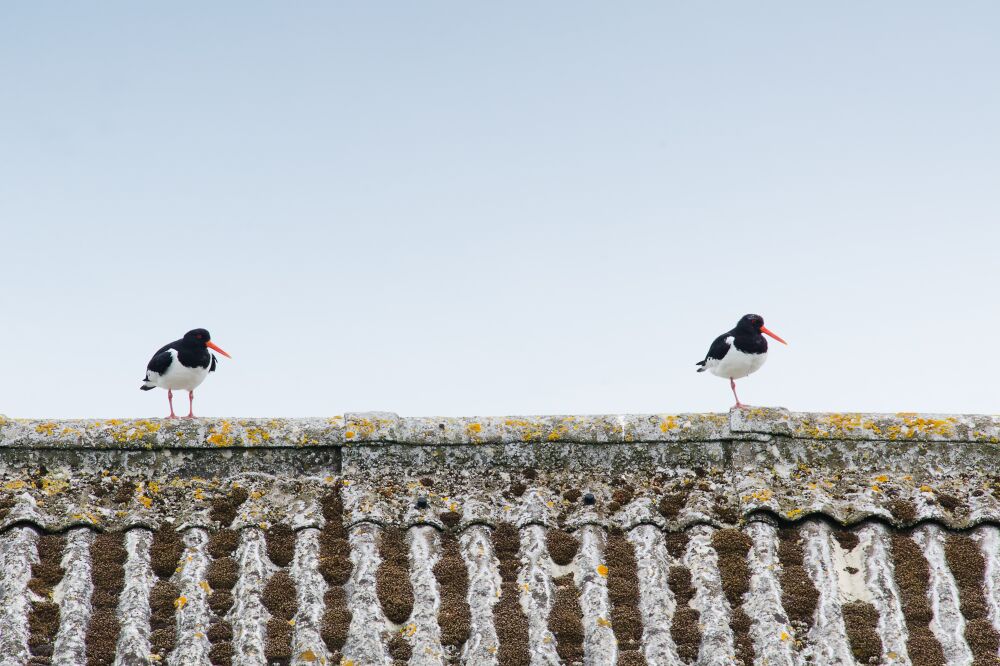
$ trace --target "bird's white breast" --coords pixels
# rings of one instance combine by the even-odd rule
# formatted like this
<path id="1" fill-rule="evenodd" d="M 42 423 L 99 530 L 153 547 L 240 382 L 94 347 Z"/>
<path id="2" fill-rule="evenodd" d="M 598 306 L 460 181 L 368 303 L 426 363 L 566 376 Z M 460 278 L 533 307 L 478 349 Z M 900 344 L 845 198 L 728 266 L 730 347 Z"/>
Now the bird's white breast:
<path id="1" fill-rule="evenodd" d="M 758 370 L 765 363 L 767 356 L 767 352 L 756 354 L 749 354 L 739 351 L 735 346 L 731 345 L 728 351 L 722 359 L 711 365 L 708 369 L 714 374 L 724 378 L 739 379 L 747 376 Z"/>
<path id="2" fill-rule="evenodd" d="M 172 360 L 163 375 L 147 370 L 148 381 L 161 388 L 175 390 L 193 390 L 201 384 L 209 374 L 209 366 L 190 368 L 181 364 L 178 358 L 178 351 L 170 349 Z"/>

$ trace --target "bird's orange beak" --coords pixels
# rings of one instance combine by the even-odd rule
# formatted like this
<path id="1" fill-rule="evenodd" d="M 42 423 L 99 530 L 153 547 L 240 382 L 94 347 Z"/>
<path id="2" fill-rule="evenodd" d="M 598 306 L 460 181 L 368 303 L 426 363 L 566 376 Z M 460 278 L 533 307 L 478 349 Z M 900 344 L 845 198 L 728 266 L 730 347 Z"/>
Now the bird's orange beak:
<path id="1" fill-rule="evenodd" d="M 233 358 L 229 354 L 219 347 L 212 342 L 209 341 L 205 343 L 207 347 L 212 349 L 229 358 Z M 775 339 L 780 339 L 779 337 Z"/>
<path id="2" fill-rule="evenodd" d="M 767 327 L 761 326 L 761 332 L 765 334 L 783 344 L 787 345 L 788 343 L 780 337 L 771 331 L 766 328 Z"/>

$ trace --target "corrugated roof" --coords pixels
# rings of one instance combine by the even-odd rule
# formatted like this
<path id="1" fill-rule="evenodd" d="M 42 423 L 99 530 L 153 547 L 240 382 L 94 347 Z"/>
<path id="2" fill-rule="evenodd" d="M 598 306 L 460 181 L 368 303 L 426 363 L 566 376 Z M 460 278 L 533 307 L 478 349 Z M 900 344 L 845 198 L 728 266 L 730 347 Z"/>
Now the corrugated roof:
<path id="1" fill-rule="evenodd" d="M 1000 648 L 1000 467 L 996 453 L 1000 420 L 993 417 L 790 413 L 782 410 L 749 410 L 717 415 L 404 419 L 388 414 L 362 414 L 330 419 L 154 421 L 0 421 L 0 664 L 574 664 L 993 664 Z"/>

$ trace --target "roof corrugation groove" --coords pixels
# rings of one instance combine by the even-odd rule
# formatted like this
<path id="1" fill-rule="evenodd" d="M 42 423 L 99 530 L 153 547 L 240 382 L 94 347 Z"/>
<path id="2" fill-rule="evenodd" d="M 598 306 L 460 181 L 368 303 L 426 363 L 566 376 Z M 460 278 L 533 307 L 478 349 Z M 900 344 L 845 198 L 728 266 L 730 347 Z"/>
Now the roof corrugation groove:
<path id="1" fill-rule="evenodd" d="M 919 666 L 998 663 L 1000 644 L 1000 560 L 995 423 L 987 417 L 820 415 L 757 411 L 734 415 L 452 420 L 359 415 L 337 420 L 167 424 L 0 421 L 0 665 L 82 664 L 595 664 L 801 665 L 912 664 Z"/>

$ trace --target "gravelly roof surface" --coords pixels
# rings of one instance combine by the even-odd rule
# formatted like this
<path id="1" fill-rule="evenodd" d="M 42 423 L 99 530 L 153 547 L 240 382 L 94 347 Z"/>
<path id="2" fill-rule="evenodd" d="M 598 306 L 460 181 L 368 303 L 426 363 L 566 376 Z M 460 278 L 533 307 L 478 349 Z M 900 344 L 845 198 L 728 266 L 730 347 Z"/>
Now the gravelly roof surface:
<path id="1" fill-rule="evenodd" d="M 758 409 L 719 415 L 402 419 L 390 414 L 361 414 L 329 419 L 154 421 L 0 421 L 0 665 L 15 664 L 757 664 L 996 664 L 1000 640 L 1000 507 L 999 418 L 978 416 L 808 414 Z"/>

